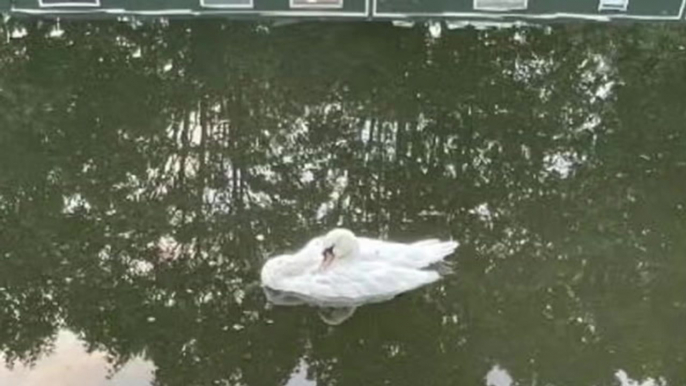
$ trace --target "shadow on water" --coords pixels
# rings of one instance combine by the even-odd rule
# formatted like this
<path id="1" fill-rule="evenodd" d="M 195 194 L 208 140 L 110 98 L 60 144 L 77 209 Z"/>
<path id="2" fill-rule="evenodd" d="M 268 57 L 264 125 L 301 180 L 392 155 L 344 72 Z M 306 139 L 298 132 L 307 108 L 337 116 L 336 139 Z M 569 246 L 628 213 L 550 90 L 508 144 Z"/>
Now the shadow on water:
<path id="1" fill-rule="evenodd" d="M 1 26 L 6 37 L 21 26 L 25 34 L 0 45 L 0 349 L 8 365 L 42 363 L 65 333 L 78 338 L 88 352 L 104 357 L 113 373 L 143 359 L 152 365 L 154 385 L 275 385 L 299 382 L 321 385 L 453 385 L 460 384 L 605 385 L 635 379 L 675 385 L 686 383 L 686 266 L 685 121 L 686 77 L 685 35 L 681 27 L 564 27 L 478 32 L 465 29 L 432 41 L 420 29 L 401 30 L 375 24 L 303 24 L 275 30 L 249 23 L 175 22 L 131 26 L 117 23 L 63 23 L 57 34 L 52 23 L 8 21 Z M 384 304 L 361 308 L 341 327 L 322 324 L 314 310 L 302 307 L 265 309 L 265 296 L 255 285 L 264 257 L 296 248 L 311 236 L 340 223 L 362 234 L 410 241 L 430 236 L 460 240 L 452 278 Z"/>

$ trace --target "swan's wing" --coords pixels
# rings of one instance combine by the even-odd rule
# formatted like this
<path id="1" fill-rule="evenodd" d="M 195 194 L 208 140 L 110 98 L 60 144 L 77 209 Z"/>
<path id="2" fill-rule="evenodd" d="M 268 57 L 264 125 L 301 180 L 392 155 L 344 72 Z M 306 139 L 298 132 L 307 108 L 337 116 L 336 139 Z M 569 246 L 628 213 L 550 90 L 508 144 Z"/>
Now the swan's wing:
<path id="1" fill-rule="evenodd" d="M 378 261 L 394 266 L 419 269 L 424 268 L 441 261 L 447 256 L 453 253 L 460 243 L 453 241 L 442 242 L 435 239 L 425 240 L 410 244 L 405 244 L 378 240 L 365 238 L 359 238 L 361 249 L 361 259 L 369 261 Z"/>
<path id="2" fill-rule="evenodd" d="M 288 277 L 311 273 L 315 271 L 321 263 L 321 242 L 322 238 L 318 237 L 307 243 L 306 246 L 294 254 L 290 255 L 286 254 L 274 257 L 266 261 L 261 270 L 261 279 L 262 285 L 277 289 L 276 282 Z"/>
<path id="3" fill-rule="evenodd" d="M 401 293 L 409 291 L 438 280 L 440 276 L 437 272 L 388 265 L 383 263 L 366 261 L 357 261 L 352 264 L 342 264 L 331 269 L 312 274 L 292 276 L 278 281 L 276 290 L 297 294 L 310 303 L 320 306 L 360 305 L 360 304 L 387 300 Z"/>

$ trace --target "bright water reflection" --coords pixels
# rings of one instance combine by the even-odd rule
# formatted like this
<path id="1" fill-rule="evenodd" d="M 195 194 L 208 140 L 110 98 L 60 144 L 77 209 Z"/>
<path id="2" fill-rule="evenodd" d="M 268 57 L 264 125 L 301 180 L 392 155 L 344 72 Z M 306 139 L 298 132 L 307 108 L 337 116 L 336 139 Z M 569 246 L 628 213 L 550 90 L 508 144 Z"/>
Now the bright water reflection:
<path id="1" fill-rule="evenodd" d="M 53 350 L 37 361 L 33 367 L 19 365 L 12 369 L 0 368 L 0 384 L 18 386 L 42 386 L 46 385 L 63 386 L 145 386 L 152 384 L 154 367 L 151 363 L 140 358 L 134 358 L 113 374 L 106 354 L 99 351 L 88 353 L 86 349 L 86 344 L 71 332 L 64 330 L 58 333 Z"/>

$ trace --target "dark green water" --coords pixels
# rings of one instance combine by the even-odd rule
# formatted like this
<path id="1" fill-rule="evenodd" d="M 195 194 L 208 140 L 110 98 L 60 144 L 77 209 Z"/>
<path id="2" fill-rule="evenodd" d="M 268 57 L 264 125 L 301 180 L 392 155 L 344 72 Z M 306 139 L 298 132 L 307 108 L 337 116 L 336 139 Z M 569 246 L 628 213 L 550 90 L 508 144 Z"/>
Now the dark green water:
<path id="1" fill-rule="evenodd" d="M 577 386 L 626 385 L 685 385 L 686 373 L 686 28 L 651 25 L 616 27 L 593 25 L 481 32 L 470 30 L 450 31 L 433 41 L 421 29 L 408 30 L 373 24 L 305 24 L 270 29 L 250 24 L 202 22 L 131 26 L 116 23 L 62 24 L 63 34 L 51 37 L 52 23 L 24 25 L 26 32 L 9 37 L 19 22 L 11 20 L 0 26 L 7 39 L 0 46 L 0 350 L 9 368 L 0 370 L 0 384 L 13 386 L 374 385 L 533 385 Z M 457 273 L 443 281 L 384 304 L 364 307 L 340 327 L 329 327 L 309 308 L 265 308 L 265 298 L 256 284 L 264 257 L 291 249 L 336 225 L 345 225 L 360 234 L 410 241 L 428 237 L 456 238 L 462 245 L 453 259 Z"/>

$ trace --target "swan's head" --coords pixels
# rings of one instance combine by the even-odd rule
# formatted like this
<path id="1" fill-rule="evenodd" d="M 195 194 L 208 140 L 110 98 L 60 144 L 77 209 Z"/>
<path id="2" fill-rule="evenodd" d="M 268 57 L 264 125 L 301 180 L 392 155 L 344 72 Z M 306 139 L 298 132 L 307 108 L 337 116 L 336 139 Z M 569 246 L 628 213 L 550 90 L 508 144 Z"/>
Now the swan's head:
<path id="1" fill-rule="evenodd" d="M 324 260 L 322 264 L 323 268 L 327 266 L 335 259 L 339 259 L 351 257 L 357 253 L 359 249 L 359 244 L 357 239 L 353 233 L 350 230 L 338 228 L 331 231 L 323 238 L 323 249 L 322 253 Z"/>

